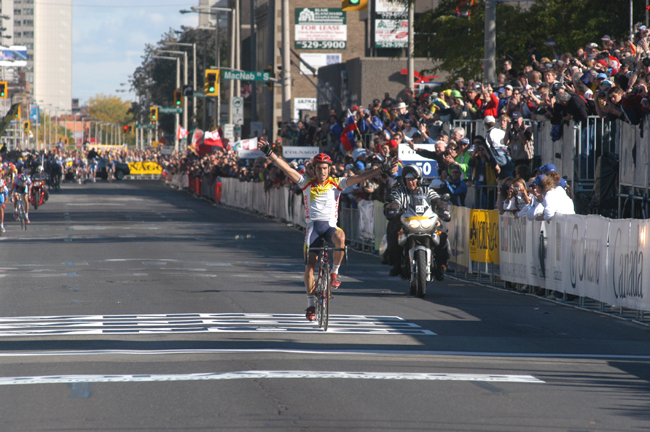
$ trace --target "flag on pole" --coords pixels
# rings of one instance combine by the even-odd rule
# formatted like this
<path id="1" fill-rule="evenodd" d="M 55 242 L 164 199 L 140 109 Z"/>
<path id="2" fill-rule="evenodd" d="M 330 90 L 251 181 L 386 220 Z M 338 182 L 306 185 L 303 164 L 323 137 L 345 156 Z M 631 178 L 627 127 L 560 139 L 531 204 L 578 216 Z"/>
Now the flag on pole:
<path id="1" fill-rule="evenodd" d="M 203 137 L 204 139 L 203 144 L 211 146 L 215 146 L 223 148 L 223 143 L 219 134 L 218 130 L 214 130 L 216 131 L 208 132 L 204 132 L 204 136 Z"/>
<path id="2" fill-rule="evenodd" d="M 181 140 L 189 135 L 189 133 L 186 129 L 179 125 L 178 131 L 177 134 L 177 139 Z"/>
<path id="3" fill-rule="evenodd" d="M 201 141 L 203 138 L 204 133 L 201 129 L 197 128 L 196 128 L 192 136 L 191 143 L 188 147 L 194 154 L 198 155 L 198 146 Z"/>
<path id="4" fill-rule="evenodd" d="M 359 129 L 358 128 L 352 114 L 348 108 L 348 115 L 345 128 L 342 132 L 340 140 L 342 144 L 346 151 L 350 151 L 353 149 L 354 137 L 354 131 Z"/>

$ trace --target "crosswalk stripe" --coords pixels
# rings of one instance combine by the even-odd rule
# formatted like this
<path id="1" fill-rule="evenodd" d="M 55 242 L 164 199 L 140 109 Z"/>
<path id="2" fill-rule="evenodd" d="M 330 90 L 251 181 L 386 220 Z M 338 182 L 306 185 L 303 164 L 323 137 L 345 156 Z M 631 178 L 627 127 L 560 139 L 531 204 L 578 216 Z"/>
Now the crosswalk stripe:
<path id="1" fill-rule="evenodd" d="M 74 335 L 197 333 L 256 333 L 265 332 L 308 333 L 324 332 L 314 323 L 307 322 L 303 315 L 294 314 L 232 313 L 213 314 L 199 313 L 193 314 L 184 314 L 109 315 L 92 315 L 9 317 L 0 318 L 0 337 Z M 436 336 L 434 332 L 422 328 L 399 317 L 390 316 L 330 315 L 328 333 L 346 334 L 403 335 L 419 335 Z"/>

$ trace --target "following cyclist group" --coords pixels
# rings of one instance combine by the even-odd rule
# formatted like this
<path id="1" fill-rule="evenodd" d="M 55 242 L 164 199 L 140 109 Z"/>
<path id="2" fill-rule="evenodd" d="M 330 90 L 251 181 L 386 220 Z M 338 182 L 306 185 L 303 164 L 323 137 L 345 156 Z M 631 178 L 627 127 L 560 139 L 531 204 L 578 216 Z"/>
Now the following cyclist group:
<path id="1" fill-rule="evenodd" d="M 104 155 L 92 149 L 86 152 L 78 151 L 66 151 L 57 148 L 51 151 L 36 153 L 22 152 L 18 150 L 7 152 L 0 152 L 0 233 L 7 232 L 4 225 L 5 217 L 5 209 L 9 199 L 13 203 L 13 218 L 18 220 L 18 201 L 22 200 L 25 212 L 26 224 L 30 223 L 29 214 L 30 204 L 35 210 L 49 199 L 49 189 L 58 190 L 64 179 L 77 181 L 81 184 L 87 181 L 95 182 L 97 177 L 98 158 L 103 156 L 106 160 L 107 179 L 111 181 L 115 172 L 115 162 L 123 157 L 113 152 L 108 152 Z"/>

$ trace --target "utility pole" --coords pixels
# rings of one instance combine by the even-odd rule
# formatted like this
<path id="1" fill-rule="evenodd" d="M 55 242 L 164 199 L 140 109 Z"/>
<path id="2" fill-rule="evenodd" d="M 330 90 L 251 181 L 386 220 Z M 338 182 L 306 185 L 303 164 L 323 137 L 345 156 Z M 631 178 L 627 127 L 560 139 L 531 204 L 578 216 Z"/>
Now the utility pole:
<path id="1" fill-rule="evenodd" d="M 233 8 L 231 14 L 231 30 L 230 53 L 230 68 L 235 69 L 235 56 L 237 43 L 236 40 L 237 12 L 236 8 Z M 231 80 L 229 87 L 228 110 L 228 123 L 231 124 L 233 123 L 233 118 L 232 99 L 233 101 L 236 80 Z"/>
<path id="2" fill-rule="evenodd" d="M 290 35 L 289 12 L 289 0 L 282 0 L 282 122 L 288 122 L 292 120 L 291 105 L 291 80 Z"/>
<path id="3" fill-rule="evenodd" d="M 496 49 L 496 0 L 485 0 L 485 14 L 484 59 L 484 81 L 492 83 L 496 81 L 496 69 L 495 65 Z"/>
<path id="4" fill-rule="evenodd" d="M 414 2 L 409 2 L 408 9 L 408 45 L 407 49 L 408 57 L 408 85 L 409 89 L 414 90 L 414 24 Z"/>

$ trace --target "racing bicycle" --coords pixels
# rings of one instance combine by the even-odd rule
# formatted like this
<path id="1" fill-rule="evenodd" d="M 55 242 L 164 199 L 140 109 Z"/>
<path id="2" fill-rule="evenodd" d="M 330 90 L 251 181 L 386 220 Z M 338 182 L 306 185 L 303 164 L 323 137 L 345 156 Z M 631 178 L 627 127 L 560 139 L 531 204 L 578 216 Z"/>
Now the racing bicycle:
<path id="1" fill-rule="evenodd" d="M 331 293 L 331 283 L 329 257 L 329 251 L 344 251 L 344 261 L 346 265 L 348 260 L 347 247 L 341 248 L 332 248 L 323 240 L 323 246 L 317 249 L 318 253 L 318 257 L 317 261 L 318 267 L 318 275 L 316 279 L 316 319 L 320 328 L 327 332 L 329 322 L 329 318 Z M 309 246 L 307 246 L 306 257 L 309 257 Z"/>
<path id="2" fill-rule="evenodd" d="M 25 208 L 24 199 L 22 195 L 19 195 L 17 202 L 17 209 L 16 209 L 21 226 L 22 231 L 23 230 L 27 230 L 27 220 Z"/>

